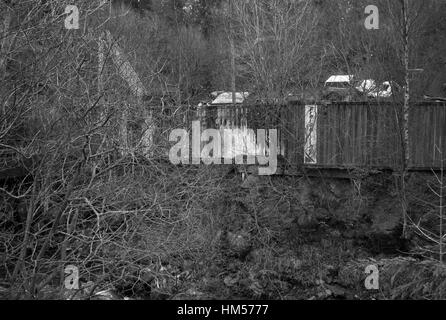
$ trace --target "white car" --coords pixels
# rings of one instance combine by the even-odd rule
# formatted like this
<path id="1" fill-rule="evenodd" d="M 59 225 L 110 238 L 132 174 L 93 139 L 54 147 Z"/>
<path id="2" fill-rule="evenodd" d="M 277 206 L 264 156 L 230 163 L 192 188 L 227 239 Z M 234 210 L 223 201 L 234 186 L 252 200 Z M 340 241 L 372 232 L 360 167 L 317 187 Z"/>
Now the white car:
<path id="1" fill-rule="evenodd" d="M 325 81 L 324 86 L 322 93 L 322 97 L 329 100 L 334 101 L 350 101 L 354 99 L 355 95 L 355 89 L 353 85 L 352 85 L 354 77 L 351 75 L 332 75 Z"/>
<path id="2" fill-rule="evenodd" d="M 219 93 L 217 97 L 211 103 L 211 105 L 222 104 L 232 104 L 233 102 L 232 96 L 232 92 L 221 92 L 223 93 Z M 236 92 L 236 99 L 235 103 L 238 104 L 242 104 L 249 95 L 249 92 Z"/>
<path id="3" fill-rule="evenodd" d="M 362 81 L 359 86 L 355 87 L 358 91 L 367 95 L 367 97 L 376 98 L 388 98 L 392 97 L 393 94 L 392 85 L 390 81 L 386 81 L 381 84 L 382 85 L 377 86 L 375 80 L 369 79 Z"/>

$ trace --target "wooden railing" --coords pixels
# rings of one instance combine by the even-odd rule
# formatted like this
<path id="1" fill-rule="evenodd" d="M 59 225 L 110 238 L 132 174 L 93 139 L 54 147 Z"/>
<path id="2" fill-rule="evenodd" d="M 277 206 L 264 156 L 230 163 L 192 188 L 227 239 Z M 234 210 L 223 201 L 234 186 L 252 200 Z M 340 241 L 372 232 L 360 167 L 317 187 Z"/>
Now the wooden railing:
<path id="1" fill-rule="evenodd" d="M 289 166 L 317 166 L 331 168 L 343 168 L 356 167 L 400 169 L 403 162 L 402 141 L 402 105 L 386 102 L 339 102 L 325 105 L 321 104 L 307 105 L 300 103 L 276 105 L 229 105 L 207 106 L 197 110 L 189 110 L 186 116 L 182 113 L 182 121 L 177 121 L 177 128 L 182 126 L 190 130 L 192 121 L 200 121 L 202 130 L 209 128 L 220 129 L 252 129 L 255 135 L 252 139 L 257 140 L 256 134 L 258 129 L 278 129 L 278 152 Z M 410 110 L 409 123 L 410 144 L 409 149 L 410 156 L 409 167 L 422 169 L 439 168 L 446 158 L 446 103 L 423 102 L 413 105 Z"/>
<path id="2" fill-rule="evenodd" d="M 403 159 L 401 130 L 402 124 L 402 108 L 399 104 L 371 102 L 361 103 L 355 102 L 307 105 L 300 103 L 292 103 L 277 105 L 223 105 L 198 108 L 192 107 L 158 108 L 152 109 L 156 128 L 154 139 L 156 147 L 152 156 L 166 157 L 174 142 L 169 141 L 169 135 L 173 129 L 184 129 L 191 132 L 193 121 L 199 121 L 201 131 L 210 128 L 222 131 L 229 129 L 239 129 L 239 138 L 245 146 L 237 149 L 234 155 L 256 155 L 259 150 L 269 152 L 269 143 L 263 144 L 257 136 L 257 129 L 276 129 L 278 134 L 277 149 L 280 160 L 290 167 L 351 168 L 371 168 L 396 170 L 402 167 Z M 446 103 L 423 102 L 411 106 L 409 117 L 409 134 L 410 138 L 409 153 L 409 167 L 413 169 L 427 170 L 438 169 L 446 164 Z M 3 148 L 0 152 L 0 172 L 19 165 L 19 155 L 12 150 Z M 133 144 L 138 142 L 139 126 L 135 115 L 128 128 L 136 132 Z"/>

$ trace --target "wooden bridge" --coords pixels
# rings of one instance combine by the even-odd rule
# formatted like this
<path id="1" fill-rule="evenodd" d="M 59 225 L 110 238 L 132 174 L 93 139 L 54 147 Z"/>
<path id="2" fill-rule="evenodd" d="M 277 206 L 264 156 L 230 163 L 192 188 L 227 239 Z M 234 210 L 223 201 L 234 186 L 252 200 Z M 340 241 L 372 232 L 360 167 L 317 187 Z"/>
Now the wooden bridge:
<path id="1" fill-rule="evenodd" d="M 286 106 L 284 132 L 281 137 L 285 140 L 285 157 L 290 164 L 343 168 L 354 167 L 361 167 L 383 169 L 396 169 L 402 166 L 404 159 L 402 128 L 402 106 L 389 103 L 368 102 L 364 103 L 351 102 L 312 106 L 304 105 Z M 446 103 L 421 103 L 411 106 L 409 114 L 409 168 L 427 170 L 440 168 L 446 157 Z"/>
<path id="2" fill-rule="evenodd" d="M 401 168 L 405 160 L 404 154 L 402 105 L 389 102 L 339 102 L 328 104 L 316 104 L 308 105 L 297 102 L 279 105 L 225 105 L 207 106 L 184 117 L 190 130 L 190 124 L 192 120 L 200 121 L 202 130 L 209 128 L 218 129 L 253 129 L 255 136 L 258 129 L 278 129 L 278 143 L 277 148 L 283 164 L 288 168 L 301 168 L 340 169 L 363 168 L 383 170 L 397 170 Z M 410 170 L 437 170 L 446 164 L 446 103 L 422 102 L 411 106 L 409 114 L 409 160 L 407 164 Z M 166 131 L 173 124 L 169 121 L 163 125 Z M 242 155 L 250 155 L 253 151 L 245 150 Z M 257 137 L 249 138 L 258 141 Z"/>
<path id="3" fill-rule="evenodd" d="M 257 144 L 262 143 L 257 135 L 257 129 L 277 129 L 278 135 L 277 149 L 281 165 L 289 171 L 301 168 L 313 168 L 327 170 L 342 170 L 356 168 L 387 170 L 398 170 L 405 164 L 412 170 L 437 170 L 446 164 L 446 103 L 422 102 L 411 105 L 409 113 L 409 145 L 405 146 L 403 135 L 402 105 L 390 102 L 338 102 L 329 104 L 317 103 L 309 104 L 293 102 L 283 104 L 215 105 L 198 108 L 187 106 L 169 108 L 144 106 L 143 98 L 148 95 L 148 91 L 117 42 L 109 31 L 105 30 L 99 37 L 99 70 L 103 70 L 106 62 L 105 55 L 107 51 L 111 53 L 112 61 L 118 72 L 125 81 L 138 102 L 138 110 L 142 110 L 142 114 L 125 116 L 120 125 L 122 130 L 120 139 L 124 141 L 122 149 L 126 150 L 127 146 L 142 145 L 141 155 L 149 155 L 146 151 L 154 146 L 156 150 L 150 155 L 166 157 L 173 143 L 169 141 L 169 133 L 176 128 L 190 129 L 193 121 L 200 121 L 202 130 L 209 128 L 221 130 L 230 129 L 241 129 L 238 138 L 247 145 L 238 151 L 244 156 L 256 155 Z M 10 150 L 0 149 L 0 178 L 25 175 L 23 159 Z M 104 80 L 102 71 L 98 77 L 99 92 L 103 90 Z M 408 149 L 409 161 L 405 160 L 404 149 Z M 261 149 L 268 151 L 268 142 Z M 145 128 L 140 128 L 141 122 L 145 123 Z"/>
<path id="4" fill-rule="evenodd" d="M 402 106 L 397 104 L 372 102 L 339 102 L 328 104 L 307 104 L 295 102 L 278 105 L 215 105 L 198 108 L 183 107 L 177 108 L 152 109 L 153 118 L 156 128 L 154 135 L 154 142 L 158 150 L 156 154 L 166 156 L 173 143 L 169 141 L 169 134 L 173 129 L 180 128 L 191 129 L 192 121 L 200 121 L 201 129 L 242 129 L 240 139 L 244 141 L 253 141 L 258 144 L 257 129 L 277 129 L 278 135 L 277 148 L 281 167 L 286 169 L 279 172 L 291 173 L 301 169 L 324 171 L 360 169 L 367 169 L 397 171 L 402 167 L 404 160 L 402 132 Z M 446 165 L 446 103 L 423 102 L 411 106 L 409 116 L 409 170 L 424 171 L 438 170 Z M 0 150 L 0 178 L 24 175 L 23 171 L 16 154 L 9 150 Z M 246 146 L 241 155 L 255 155 L 256 150 Z"/>

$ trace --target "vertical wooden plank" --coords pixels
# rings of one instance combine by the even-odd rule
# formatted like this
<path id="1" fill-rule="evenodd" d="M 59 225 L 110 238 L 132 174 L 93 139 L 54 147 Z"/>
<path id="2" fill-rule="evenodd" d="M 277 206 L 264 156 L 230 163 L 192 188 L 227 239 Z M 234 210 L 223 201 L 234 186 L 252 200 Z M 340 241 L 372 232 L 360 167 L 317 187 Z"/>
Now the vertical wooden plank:
<path id="1" fill-rule="evenodd" d="M 349 136 L 350 134 L 349 141 L 349 145 L 351 156 L 350 163 L 351 167 L 355 165 L 357 155 L 357 151 L 355 145 L 356 130 L 355 115 L 354 109 L 351 106 L 349 109 L 350 113 L 349 126 Z"/>
<path id="2" fill-rule="evenodd" d="M 331 128 L 330 124 L 332 115 L 332 107 L 334 106 L 328 106 L 326 110 L 326 115 L 324 123 L 325 134 L 325 138 L 323 142 L 324 144 L 324 156 L 325 158 L 323 162 L 324 165 L 330 165 L 330 162 L 329 162 L 331 154 L 330 153 L 330 146 L 331 142 L 330 137 L 332 135 Z"/>
<path id="3" fill-rule="evenodd" d="M 385 108 L 381 107 L 379 111 L 379 112 L 376 113 L 376 139 L 374 153 L 375 151 L 376 156 L 374 165 L 378 168 L 381 166 L 381 162 L 382 154 L 380 150 L 381 140 L 381 119 L 383 115 L 386 115 L 386 111 Z"/>
<path id="4" fill-rule="evenodd" d="M 335 120 L 338 108 L 338 104 L 335 104 L 331 110 L 330 108 L 330 115 L 328 125 L 330 129 L 329 138 L 329 143 L 328 148 L 329 146 L 328 156 L 327 158 L 329 162 L 328 164 L 332 167 L 335 163 L 334 161 L 335 145 L 336 125 Z"/>
<path id="5" fill-rule="evenodd" d="M 294 134 L 295 128 L 297 128 L 298 124 L 295 120 L 295 112 L 291 103 L 288 103 L 285 108 L 284 115 L 285 137 L 284 136 L 285 142 L 286 153 L 285 157 L 288 164 L 292 165 L 297 164 L 296 159 L 294 159 L 294 148 L 295 142 Z M 292 124 L 295 123 L 295 125 Z"/>
<path id="6" fill-rule="evenodd" d="M 337 125 L 336 136 L 336 159 L 337 165 L 345 165 L 344 160 L 344 135 L 345 125 L 344 121 L 346 104 L 342 104 L 339 108 L 339 112 L 336 121 Z"/>
<path id="7" fill-rule="evenodd" d="M 432 120 L 433 120 L 432 113 L 430 106 L 426 106 L 426 111 L 425 113 L 427 117 L 427 121 L 424 123 L 426 124 L 423 128 L 424 133 L 427 137 L 425 146 L 426 150 L 426 155 L 423 164 L 425 167 L 429 167 L 433 162 L 435 157 L 434 155 L 435 145 L 434 147 L 435 126 Z"/>
<path id="8" fill-rule="evenodd" d="M 376 113 L 380 112 L 379 105 L 377 105 L 375 107 L 373 111 L 372 108 L 368 103 L 364 106 L 366 107 L 368 111 L 369 125 L 369 155 L 370 153 L 369 164 L 372 167 L 376 166 L 375 165 L 375 159 L 377 158 L 377 154 L 375 152 L 376 130 L 375 132 L 376 117 Z"/>
<path id="9" fill-rule="evenodd" d="M 414 120 L 418 117 L 417 106 L 413 105 L 412 108 L 409 119 L 410 149 L 410 160 L 409 165 L 412 167 L 416 166 L 418 154 L 417 148 L 418 144 L 414 142 L 414 133 L 417 132 L 417 121 Z"/>
<path id="10" fill-rule="evenodd" d="M 369 134 L 368 127 L 369 129 L 368 119 L 367 108 L 364 107 L 366 106 L 361 106 L 361 108 L 363 116 L 363 123 L 364 133 L 363 138 L 364 156 L 362 165 L 367 167 L 369 160 L 369 148 L 368 150 L 369 144 L 368 142 L 369 138 Z"/>
<path id="11" fill-rule="evenodd" d="M 302 165 L 304 161 L 303 156 L 304 145 L 305 141 L 304 120 L 303 111 L 304 107 L 301 103 L 291 106 L 291 111 L 293 115 L 293 120 L 296 124 L 292 126 L 292 132 L 291 130 L 292 138 L 292 157 L 297 165 Z"/>
<path id="12" fill-rule="evenodd" d="M 441 104 L 440 107 L 441 113 L 440 111 L 441 116 L 439 117 L 443 120 L 441 120 L 442 134 L 442 162 L 440 163 L 440 167 L 442 166 L 446 166 L 446 102 L 445 104 Z"/>
<path id="13" fill-rule="evenodd" d="M 354 143 L 357 154 L 357 158 L 355 160 L 355 164 L 356 166 L 360 164 L 362 157 L 362 151 L 360 143 L 360 139 L 362 132 L 361 127 L 362 129 L 361 119 L 359 111 L 357 108 L 354 108 L 355 116 L 355 120 L 356 134 L 354 138 L 355 139 Z"/>
<path id="14" fill-rule="evenodd" d="M 325 123 L 327 108 L 327 106 L 320 106 L 318 121 L 318 129 L 317 127 L 318 133 L 318 155 L 319 157 L 318 162 L 319 164 L 323 164 L 325 160 L 325 156 L 326 152 L 325 148 L 326 144 L 326 128 Z"/>

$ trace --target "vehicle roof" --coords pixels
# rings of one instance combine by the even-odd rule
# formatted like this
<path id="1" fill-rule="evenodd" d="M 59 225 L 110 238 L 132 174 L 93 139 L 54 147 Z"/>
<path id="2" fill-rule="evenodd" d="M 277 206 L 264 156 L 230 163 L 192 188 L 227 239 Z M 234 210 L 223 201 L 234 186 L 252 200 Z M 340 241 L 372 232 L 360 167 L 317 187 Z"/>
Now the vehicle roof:
<path id="1" fill-rule="evenodd" d="M 332 75 L 334 76 L 330 76 L 328 80 L 326 80 L 326 83 L 335 82 L 350 82 L 352 80 L 353 76 L 351 75 Z"/>
<path id="2" fill-rule="evenodd" d="M 211 102 L 211 104 L 230 104 L 233 102 L 232 99 L 232 92 L 223 92 L 218 95 L 216 99 Z M 243 103 L 245 99 L 249 96 L 249 93 L 247 92 L 236 92 L 236 104 Z"/>

